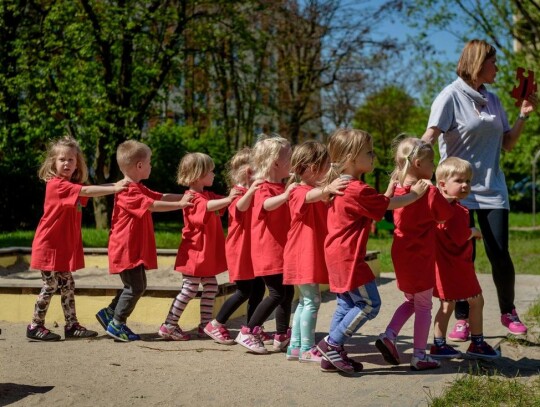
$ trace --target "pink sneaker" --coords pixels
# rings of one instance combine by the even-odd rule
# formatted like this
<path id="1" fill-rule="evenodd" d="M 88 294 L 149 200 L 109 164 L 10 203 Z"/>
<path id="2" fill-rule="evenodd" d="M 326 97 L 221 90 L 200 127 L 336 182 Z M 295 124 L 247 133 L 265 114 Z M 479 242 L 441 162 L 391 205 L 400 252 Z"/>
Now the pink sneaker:
<path id="1" fill-rule="evenodd" d="M 230 334 L 226 327 L 223 325 L 216 327 L 211 323 L 213 322 L 208 322 L 204 329 L 205 334 L 212 338 L 216 342 L 220 344 L 226 345 L 230 345 L 234 344 L 234 340 L 230 338 Z"/>
<path id="2" fill-rule="evenodd" d="M 265 331 L 264 330 L 264 326 L 261 326 L 260 336 L 263 343 L 263 344 L 268 345 L 273 345 L 274 341 L 274 334 L 268 333 Z"/>
<path id="3" fill-rule="evenodd" d="M 191 339 L 190 334 L 184 333 L 179 326 L 176 325 L 162 324 L 157 334 L 162 338 L 166 340 L 179 341 L 186 341 Z"/>
<path id="4" fill-rule="evenodd" d="M 269 352 L 265 347 L 260 338 L 260 334 L 261 328 L 257 326 L 253 328 L 253 332 L 249 328 L 243 325 L 235 340 L 235 342 L 242 346 L 246 348 L 250 351 L 259 354 L 265 354 Z"/>
<path id="5" fill-rule="evenodd" d="M 509 333 L 516 335 L 526 335 L 528 330 L 527 328 L 520 320 L 515 309 L 513 308 L 512 313 L 502 314 L 501 317 L 501 324 L 508 328 Z"/>
<path id="6" fill-rule="evenodd" d="M 420 357 L 412 356 L 410 364 L 411 370 L 418 371 L 438 368 L 441 366 L 440 362 L 434 359 L 428 355 L 426 354 L 422 359 L 418 358 Z"/>
<path id="7" fill-rule="evenodd" d="M 274 335 L 273 346 L 274 351 L 285 351 L 290 341 L 291 335 L 291 330 L 289 327 L 286 332 L 287 333 L 281 334 L 277 334 L 277 333 Z"/>
<path id="8" fill-rule="evenodd" d="M 317 349 L 314 345 L 311 349 L 302 353 L 299 358 L 299 362 L 303 363 L 307 363 L 311 362 L 320 364 L 322 359 L 323 359 L 322 355 Z"/>
<path id="9" fill-rule="evenodd" d="M 469 323 L 465 320 L 457 320 L 452 331 L 448 335 L 448 339 L 454 342 L 463 342 L 468 340 L 470 335 Z"/>
<path id="10" fill-rule="evenodd" d="M 399 365 L 400 363 L 399 353 L 398 352 L 395 343 L 388 338 L 383 332 L 376 341 L 375 345 L 382 355 L 385 361 L 393 365 Z"/>

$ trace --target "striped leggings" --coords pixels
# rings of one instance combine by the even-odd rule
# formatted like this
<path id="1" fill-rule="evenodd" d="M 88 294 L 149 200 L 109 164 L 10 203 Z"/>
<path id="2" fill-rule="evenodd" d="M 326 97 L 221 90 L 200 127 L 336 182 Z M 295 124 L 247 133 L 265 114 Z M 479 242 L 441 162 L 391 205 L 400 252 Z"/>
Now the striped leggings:
<path id="1" fill-rule="evenodd" d="M 199 284 L 202 284 L 203 288 L 200 304 L 201 326 L 205 326 L 208 322 L 212 320 L 213 314 L 213 308 L 218 289 L 217 281 L 215 277 L 206 277 L 184 276 L 182 288 L 180 292 L 174 300 L 172 304 L 165 322 L 170 325 L 177 325 L 180 318 L 188 303 L 197 295 Z"/>

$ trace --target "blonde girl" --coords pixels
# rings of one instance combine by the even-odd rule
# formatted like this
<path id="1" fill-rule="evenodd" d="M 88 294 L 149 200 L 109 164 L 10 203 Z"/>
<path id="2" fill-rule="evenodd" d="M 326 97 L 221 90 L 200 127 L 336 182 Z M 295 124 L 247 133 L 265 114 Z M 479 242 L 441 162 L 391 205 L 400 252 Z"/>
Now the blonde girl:
<path id="1" fill-rule="evenodd" d="M 53 294 L 60 288 L 62 306 L 66 322 L 64 331 L 66 339 L 86 338 L 96 336 L 97 332 L 89 330 L 79 324 L 76 314 L 75 303 L 75 284 L 71 273 L 84 267 L 84 260 L 81 231 L 82 207 L 86 205 L 88 198 L 111 194 L 121 191 L 125 188 L 126 182 L 122 181 L 115 184 L 96 186 L 81 185 L 88 180 L 88 170 L 78 142 L 71 137 L 65 136 L 49 144 L 45 160 L 39 171 L 39 176 L 46 184 L 44 212 L 36 231 L 32 246 L 31 268 L 41 270 L 43 285 L 36 302 L 32 321 L 27 328 L 26 335 L 29 339 L 44 341 L 60 341 L 60 335 L 54 333 L 45 327 L 45 318 Z"/>
<path id="2" fill-rule="evenodd" d="M 167 340 L 181 341 L 190 340 L 190 335 L 182 330 L 178 324 L 180 318 L 187 305 L 196 295 L 200 284 L 203 288 L 200 304 L 200 323 L 197 333 L 199 337 L 205 337 L 204 328 L 212 319 L 214 302 L 218 287 L 215 275 L 227 270 L 224 235 L 222 229 L 220 216 L 238 193 L 236 189 L 232 188 L 229 196 L 224 197 L 203 189 L 212 186 L 214 178 L 214 163 L 210 156 L 202 153 L 188 153 L 181 160 L 178 167 L 177 180 L 178 184 L 188 186 L 190 192 L 193 196 L 192 205 L 183 209 L 184 221 L 184 227 L 182 231 L 182 240 L 178 250 L 175 266 L 175 270 L 181 272 L 183 276 L 183 284 L 180 292 L 173 302 L 166 319 L 158 331 L 158 335 Z"/>
<path id="3" fill-rule="evenodd" d="M 374 276 L 365 259 L 368 238 L 372 221 L 382 219 L 386 210 L 405 206 L 417 200 L 427 190 L 427 183 L 418 182 L 405 196 L 391 197 L 393 188 L 391 183 L 384 196 L 360 180 L 361 175 L 373 170 L 374 154 L 371 136 L 363 130 L 351 129 L 338 129 L 331 137 L 328 144 L 331 166 L 323 186 L 329 186 L 337 177 L 350 181 L 343 195 L 336 195 L 329 206 L 327 219 L 328 233 L 324 243 L 326 264 L 328 271 L 330 290 L 337 294 L 337 307 L 331 323 L 329 335 L 318 343 L 317 348 L 322 355 L 321 367 L 323 371 L 341 371 L 349 374 L 362 370 L 362 365 L 348 358 L 343 346 L 363 324 L 377 316 L 381 303 Z"/>
<path id="4" fill-rule="evenodd" d="M 453 215 L 453 208 L 434 185 L 430 185 L 427 193 L 413 204 L 394 211 L 395 228 L 392 249 L 392 256 L 398 287 L 405 294 L 405 301 L 395 312 L 385 332 L 379 336 L 375 344 L 387 362 L 396 365 L 401 362 L 395 344 L 397 336 L 407 320 L 414 314 L 414 350 L 410 365 L 412 370 L 425 370 L 439 367 L 440 363 L 425 353 L 431 322 L 432 294 L 435 281 L 435 231 L 437 224 L 443 223 Z M 419 139 L 409 137 L 398 141 L 395 153 L 395 164 L 394 177 L 398 182 L 394 196 L 406 195 L 419 182 L 424 179 L 431 179 L 434 169 L 434 153 L 431 145 Z"/>
<path id="5" fill-rule="evenodd" d="M 327 201 L 331 194 L 343 194 L 340 190 L 346 187 L 349 181 L 338 178 L 327 187 L 321 187 L 320 183 L 328 171 L 330 162 L 326 146 L 316 141 L 307 141 L 295 148 L 292 155 L 291 170 L 299 184 L 290 194 L 289 203 L 291 223 L 284 251 L 284 268 L 283 283 L 289 285 L 297 285 L 300 295 L 299 302 L 294 315 L 290 344 L 287 350 L 287 360 L 298 360 L 302 362 L 311 362 L 320 363 L 321 357 L 315 346 L 315 330 L 321 298 L 318 284 L 328 284 L 328 275 L 324 258 L 324 242 L 327 232 L 326 222 L 327 212 Z"/>
<path id="6" fill-rule="evenodd" d="M 254 277 L 251 255 L 251 221 L 253 196 L 262 180 L 252 181 L 252 171 L 250 166 L 251 148 L 245 147 L 237 152 L 228 163 L 228 176 L 231 188 L 237 189 L 239 193 L 229 206 L 228 232 L 225 244 L 225 250 L 228 268 L 229 280 L 237 285 L 235 293 L 225 301 L 215 319 L 209 322 L 204 329 L 205 333 L 218 343 L 228 345 L 234 343 L 225 324 L 231 316 L 241 305 L 247 301 L 247 322 L 249 321 L 255 309 L 259 305 L 264 295 L 265 287 L 262 277 Z"/>
<path id="7" fill-rule="evenodd" d="M 273 342 L 273 348 L 276 352 L 285 350 L 290 340 L 290 332 L 289 325 L 294 288 L 283 284 L 283 253 L 290 221 L 288 202 L 291 190 L 297 186 L 295 182 L 286 187 L 284 182 L 289 176 L 292 149 L 289 142 L 284 137 L 261 135 L 252 150 L 252 165 L 255 180 L 262 181 L 254 193 L 251 229 L 251 253 L 254 275 L 263 278 L 269 294 L 259 305 L 255 310 L 247 325 L 242 327 L 235 341 L 252 352 L 261 354 L 268 352 L 262 341 L 262 325 L 275 309 L 276 323 L 276 331 Z"/>

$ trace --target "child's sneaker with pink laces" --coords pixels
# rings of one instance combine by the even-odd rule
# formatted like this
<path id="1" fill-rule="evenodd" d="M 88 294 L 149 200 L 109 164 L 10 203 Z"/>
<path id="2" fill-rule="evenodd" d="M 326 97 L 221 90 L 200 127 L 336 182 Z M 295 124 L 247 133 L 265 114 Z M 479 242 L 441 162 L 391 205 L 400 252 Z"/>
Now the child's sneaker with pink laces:
<path id="1" fill-rule="evenodd" d="M 387 337 L 385 333 L 381 333 L 376 341 L 375 345 L 382 355 L 385 361 L 393 365 L 399 365 L 400 363 L 399 353 L 398 352 L 395 343 Z"/>
<path id="2" fill-rule="evenodd" d="M 224 325 L 216 326 L 213 325 L 212 322 L 208 322 L 204 329 L 204 333 L 214 340 L 216 342 L 220 344 L 226 345 L 230 345 L 234 344 L 234 340 L 230 336 L 228 329 Z"/>
<path id="3" fill-rule="evenodd" d="M 296 347 L 294 347 L 288 346 L 286 354 L 286 359 L 289 361 L 298 361 L 300 354 L 300 349 Z"/>
<path id="4" fill-rule="evenodd" d="M 291 334 L 291 330 L 289 327 L 286 332 L 287 333 L 279 334 L 277 333 L 274 335 L 273 346 L 274 351 L 278 352 L 283 351 L 285 350 L 290 342 Z"/>
<path id="5" fill-rule="evenodd" d="M 501 322 L 508 330 L 510 334 L 517 335 L 527 335 L 527 328 L 520 320 L 515 309 L 513 308 L 512 313 L 502 314 L 501 317 Z"/>
<path id="6" fill-rule="evenodd" d="M 320 364 L 323 358 L 321 353 L 317 350 L 316 346 L 313 346 L 310 350 L 302 352 L 302 353 L 299 358 L 299 362 L 304 363 L 318 363 Z"/>
<path id="7" fill-rule="evenodd" d="M 426 353 L 423 358 L 415 357 L 417 356 L 412 356 L 410 364 L 411 370 L 419 371 L 424 370 L 439 368 L 441 366 L 439 361 L 434 359 L 428 355 Z"/>
<path id="8" fill-rule="evenodd" d="M 352 365 L 348 360 L 346 354 L 342 346 L 336 346 L 332 345 L 327 342 L 328 336 L 320 341 L 317 345 L 318 350 L 324 358 L 327 361 L 337 369 L 347 374 L 351 374 L 355 373 L 354 369 Z M 322 360 L 321 365 L 322 367 Z"/>
<path id="9" fill-rule="evenodd" d="M 184 333 L 180 327 L 176 325 L 162 324 L 157 334 L 162 338 L 166 340 L 177 341 L 187 341 L 191 339 L 190 334 Z"/>
<path id="10" fill-rule="evenodd" d="M 469 340 L 470 332 L 469 325 L 466 320 L 457 320 L 452 330 L 448 335 L 448 339 L 455 342 L 463 342 Z"/>
<path id="11" fill-rule="evenodd" d="M 265 354 L 269 352 L 265 347 L 261 340 L 260 336 L 261 328 L 257 326 L 251 331 L 249 327 L 243 326 L 242 327 L 235 340 L 235 342 L 244 347 L 250 351 L 259 354 Z"/>

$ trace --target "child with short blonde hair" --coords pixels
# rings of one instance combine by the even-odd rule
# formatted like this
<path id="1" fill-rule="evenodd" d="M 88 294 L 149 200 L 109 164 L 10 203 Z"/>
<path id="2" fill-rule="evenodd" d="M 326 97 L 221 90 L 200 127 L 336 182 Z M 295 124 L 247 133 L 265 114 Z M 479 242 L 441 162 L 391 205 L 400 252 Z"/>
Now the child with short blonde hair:
<path id="1" fill-rule="evenodd" d="M 438 223 L 443 223 L 453 215 L 454 209 L 441 194 L 435 186 L 430 185 L 428 191 L 423 197 L 407 207 L 394 210 L 394 237 L 391 251 L 398 287 L 405 294 L 405 301 L 395 312 L 385 332 L 380 335 L 376 342 L 377 347 L 387 362 L 397 365 L 401 362 L 395 344 L 397 336 L 405 323 L 414 313 L 414 352 L 410 363 L 412 371 L 438 368 L 440 363 L 425 353 L 431 322 L 432 294 L 435 281 L 435 231 Z M 395 151 L 395 163 L 394 178 L 399 181 L 395 191 L 396 196 L 404 195 L 420 181 L 432 178 L 434 167 L 434 153 L 431 145 L 416 138 L 408 137 L 398 141 Z"/>
<path id="2" fill-rule="evenodd" d="M 46 184 L 44 213 L 38 225 L 32 245 L 31 268 L 41 271 L 43 285 L 36 302 L 32 322 L 27 328 L 26 335 L 29 339 L 44 341 L 60 341 L 60 335 L 53 333 L 45 327 L 45 318 L 53 294 L 60 288 L 61 301 L 66 323 L 64 331 L 66 339 L 86 338 L 96 336 L 97 332 L 87 329 L 79 324 L 76 314 L 75 303 L 75 283 L 71 273 L 84 267 L 84 258 L 81 232 L 82 206 L 86 206 L 89 197 L 103 196 L 122 191 L 125 187 L 126 182 L 121 181 L 114 184 L 95 186 L 82 185 L 87 181 L 88 175 L 87 166 L 78 142 L 71 137 L 66 136 L 50 143 L 43 163 L 39 171 L 39 176 Z"/>
<path id="3" fill-rule="evenodd" d="M 177 194 L 164 194 L 150 190 L 140 182 L 148 178 L 151 171 L 151 150 L 147 145 L 136 140 L 126 140 L 118 146 L 116 157 L 120 169 L 129 183 L 127 189 L 115 196 L 108 247 L 109 273 L 119 274 L 123 287 L 112 300 L 108 307 L 101 309 L 96 315 L 97 320 L 103 327 L 108 335 L 119 341 L 125 342 L 141 339 L 127 325 L 127 320 L 132 313 L 138 301 L 145 292 L 147 284 L 146 269 L 157 269 L 157 254 L 151 213 L 177 210 L 190 206 L 191 195 L 187 193 L 183 195 Z"/>
<path id="4" fill-rule="evenodd" d="M 471 334 L 471 343 L 466 353 L 473 357 L 494 359 L 501 355 L 484 341 L 483 330 L 483 309 L 484 301 L 481 288 L 474 270 L 472 239 L 482 239 L 482 234 L 478 229 L 470 226 L 469 210 L 458 201 L 466 198 L 470 191 L 473 171 L 472 166 L 468 161 L 455 157 L 450 157 L 439 163 L 436 172 L 437 187 L 454 208 L 454 215 L 446 223 L 437 225 L 436 234 L 436 259 L 434 296 L 440 299 L 440 307 L 435 317 L 434 326 L 434 342 L 430 352 L 431 356 L 435 358 L 458 358 L 462 356 L 460 352 L 451 346 L 446 344 L 446 336 L 449 320 L 457 301 L 467 301 L 470 309 L 469 318 Z"/>
<path id="5" fill-rule="evenodd" d="M 338 177 L 349 181 L 343 195 L 336 195 L 331 202 L 327 218 L 328 234 L 324 242 L 326 264 L 328 271 L 330 290 L 337 294 L 337 306 L 330 326 L 329 335 L 318 343 L 317 348 L 323 356 L 321 363 L 321 371 L 340 371 L 349 374 L 363 370 L 362 364 L 349 358 L 343 346 L 361 326 L 378 315 L 381 304 L 381 300 L 377 288 L 374 274 L 365 260 L 368 238 L 373 220 L 381 220 L 387 210 L 406 206 L 418 200 L 427 189 L 426 182 L 418 182 L 408 193 L 401 196 L 393 197 L 393 180 L 384 195 L 359 180 L 361 176 L 373 170 L 375 155 L 373 149 L 372 138 L 366 131 L 355 129 L 337 129 L 330 138 L 328 148 L 331 162 L 330 169 L 323 185 L 330 185 Z"/>
<path id="6" fill-rule="evenodd" d="M 242 327 L 235 341 L 246 348 L 251 352 L 262 354 L 268 352 L 262 341 L 262 325 L 275 309 L 276 323 L 276 331 L 273 342 L 274 351 L 282 351 L 286 349 L 290 339 L 290 331 L 289 326 L 294 288 L 283 284 L 283 251 L 287 238 L 290 220 L 290 216 L 287 203 L 291 191 L 297 184 L 293 183 L 286 188 L 283 181 L 289 177 L 290 165 L 292 150 L 289 142 L 284 137 L 260 135 L 252 151 L 252 164 L 255 180 L 262 180 L 254 194 L 251 229 L 251 253 L 254 275 L 262 277 L 270 293 L 257 307 L 247 325 Z"/>
<path id="7" fill-rule="evenodd" d="M 237 152 L 228 163 L 228 176 L 231 188 L 235 188 L 240 192 L 229 205 L 228 232 L 225 242 L 225 250 L 228 268 L 229 280 L 235 283 L 236 287 L 235 293 L 225 301 L 215 319 L 209 322 L 204 329 L 205 333 L 214 339 L 217 343 L 229 345 L 234 343 L 225 324 L 231 316 L 241 305 L 247 301 L 247 323 L 264 296 L 265 288 L 264 282 L 261 277 L 254 277 L 251 255 L 251 221 L 253 196 L 262 180 L 252 181 L 252 171 L 250 165 L 251 150 L 248 146 Z"/>
<path id="8" fill-rule="evenodd" d="M 182 341 L 189 340 L 191 336 L 179 327 L 179 320 L 188 303 L 196 296 L 200 283 L 203 287 L 200 305 L 200 322 L 197 333 L 199 337 L 206 337 L 204 329 L 212 319 L 214 302 L 218 289 L 217 281 L 215 276 L 227 270 L 224 236 L 220 217 L 239 192 L 236 188 L 232 188 L 227 198 L 203 189 L 212 186 L 214 179 L 214 163 L 211 157 L 205 154 L 196 152 L 187 154 L 181 159 L 178 167 L 177 182 L 181 185 L 188 186 L 190 192 L 193 196 L 192 206 L 184 209 L 184 227 L 182 231 L 182 240 L 179 247 L 175 264 L 175 270 L 181 272 L 183 276 L 183 282 L 181 290 L 173 302 L 166 319 L 158 331 L 159 336 L 167 340 Z"/>

